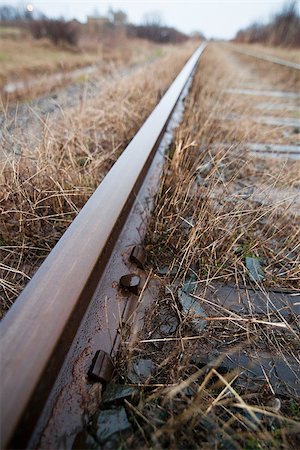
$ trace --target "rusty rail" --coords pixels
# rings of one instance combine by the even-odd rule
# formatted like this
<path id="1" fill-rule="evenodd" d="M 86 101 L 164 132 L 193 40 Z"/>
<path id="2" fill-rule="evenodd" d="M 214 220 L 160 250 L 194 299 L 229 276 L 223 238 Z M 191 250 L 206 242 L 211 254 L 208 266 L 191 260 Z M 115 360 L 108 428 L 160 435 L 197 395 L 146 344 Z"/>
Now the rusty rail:
<path id="1" fill-rule="evenodd" d="M 282 58 L 275 57 L 275 56 L 262 53 L 255 52 L 247 49 L 243 49 L 235 48 L 234 46 L 230 46 L 230 48 L 234 50 L 235 52 L 256 58 L 265 61 L 269 62 L 286 67 L 288 67 L 296 70 L 300 70 L 300 64 L 291 61 L 280 59 Z"/>
<path id="2" fill-rule="evenodd" d="M 24 448 L 28 443 L 55 382 L 76 335 L 78 328 L 105 271 L 109 259 L 152 161 L 172 113 L 181 94 L 192 74 L 205 47 L 203 43 L 191 57 L 159 103 L 136 135 L 42 265 L 5 317 L 0 328 L 2 349 L 1 362 L 1 448 Z M 100 348 L 110 354 L 117 333 L 118 323 L 110 333 L 115 338 L 108 340 L 103 338 Z M 109 306 L 109 315 L 115 317 L 116 305 Z"/>

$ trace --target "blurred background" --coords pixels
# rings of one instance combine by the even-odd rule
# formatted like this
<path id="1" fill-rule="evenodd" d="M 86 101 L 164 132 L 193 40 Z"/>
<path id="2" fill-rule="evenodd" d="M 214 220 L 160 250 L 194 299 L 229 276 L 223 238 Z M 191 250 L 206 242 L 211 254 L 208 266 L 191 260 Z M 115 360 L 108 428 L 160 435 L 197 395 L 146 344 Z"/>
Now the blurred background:
<path id="1" fill-rule="evenodd" d="M 172 1 L 80 1 L 70 2 L 66 0 L 61 1 L 37 0 L 33 2 L 8 1 L 0 0 L 0 89 L 2 96 L 13 95 L 25 88 L 21 83 L 28 83 L 28 79 L 50 73 L 60 73 L 84 67 L 85 71 L 74 74 L 79 77 L 93 70 L 92 65 L 101 62 L 110 62 L 117 63 L 119 59 L 130 58 L 130 49 L 140 41 L 140 52 L 145 51 L 145 41 L 163 44 L 180 44 L 192 39 L 232 40 L 242 43 L 297 48 L 300 44 L 299 1 L 265 1 L 190 1 L 186 2 Z M 55 83 L 62 82 L 58 74 Z M 36 83 L 36 79 L 31 82 Z"/>

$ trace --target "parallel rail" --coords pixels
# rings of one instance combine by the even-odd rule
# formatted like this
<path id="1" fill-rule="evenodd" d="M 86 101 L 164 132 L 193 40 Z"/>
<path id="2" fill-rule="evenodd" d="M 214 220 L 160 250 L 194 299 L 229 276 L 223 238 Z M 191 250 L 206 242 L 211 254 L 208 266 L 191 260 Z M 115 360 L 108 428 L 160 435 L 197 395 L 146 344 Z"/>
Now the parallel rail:
<path id="1" fill-rule="evenodd" d="M 230 48 L 239 53 L 244 55 L 251 56 L 258 59 L 269 62 L 279 65 L 291 68 L 296 70 L 300 70 L 300 64 L 290 61 L 279 58 L 272 55 L 265 54 L 256 52 L 246 49 L 241 49 L 231 46 L 230 47 Z"/>
<path id="2" fill-rule="evenodd" d="M 103 279 L 107 264 L 151 164 L 159 144 L 179 98 L 191 77 L 194 70 L 205 47 L 205 43 L 196 50 L 152 113 L 55 247 L 5 317 L 0 328 L 2 346 L 1 369 L 1 448 L 24 448 L 29 445 L 30 440 L 58 376 L 64 364 L 84 315 L 91 304 L 91 300 Z M 115 319 L 115 324 L 109 327 L 97 343 L 97 348 L 110 354 L 116 342 L 119 323 Z M 111 325 L 117 312 L 118 303 L 114 302 L 108 308 L 108 321 Z"/>

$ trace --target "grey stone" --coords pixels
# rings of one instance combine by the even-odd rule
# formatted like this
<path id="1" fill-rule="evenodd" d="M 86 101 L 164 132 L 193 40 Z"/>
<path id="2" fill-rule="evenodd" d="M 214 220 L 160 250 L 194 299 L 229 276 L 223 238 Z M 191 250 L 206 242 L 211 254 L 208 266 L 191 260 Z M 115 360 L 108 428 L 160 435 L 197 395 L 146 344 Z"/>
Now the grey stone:
<path id="1" fill-rule="evenodd" d="M 198 331 L 202 331 L 207 326 L 207 321 L 200 319 L 208 317 L 205 311 L 199 304 L 199 300 L 192 297 L 183 291 L 179 289 L 178 294 L 179 301 L 182 307 L 184 315 L 191 318 L 191 321 Z"/>
<path id="2" fill-rule="evenodd" d="M 289 321 L 289 318 L 296 319 L 300 314 L 300 293 L 290 293 L 269 291 L 263 292 L 261 290 L 247 289 L 240 288 L 234 285 L 230 285 L 216 282 L 206 287 L 199 287 L 196 291 L 197 296 L 204 298 L 210 302 L 210 305 L 204 304 L 204 308 L 208 316 L 218 316 L 222 312 L 223 308 L 239 314 L 260 314 L 267 315 L 271 314 L 283 316 Z"/>
<path id="3" fill-rule="evenodd" d="M 152 360 L 148 359 L 140 359 L 134 362 L 133 362 L 131 367 L 130 367 L 127 375 L 129 379 L 132 383 L 140 383 L 146 381 L 146 379 L 150 377 L 154 371 L 155 370 L 155 366 Z"/>
<path id="4" fill-rule="evenodd" d="M 245 259 L 246 266 L 249 272 L 249 276 L 252 281 L 256 282 L 260 282 L 264 280 L 264 273 L 260 263 L 259 258 L 255 257 L 250 257 L 246 256 Z"/>
<path id="5" fill-rule="evenodd" d="M 159 328 L 160 332 L 164 335 L 167 336 L 175 332 L 178 326 L 178 318 L 171 314 L 169 315 L 160 315 L 160 320 L 161 324 Z"/>
<path id="6" fill-rule="evenodd" d="M 136 394 L 137 394 L 137 390 L 133 387 L 129 386 L 110 383 L 107 387 L 103 395 L 103 396 L 102 400 L 104 404 L 108 404 L 122 400 L 130 398 Z"/>
<path id="7" fill-rule="evenodd" d="M 216 367 L 219 373 L 225 370 L 228 372 L 237 369 L 241 372 L 234 386 L 254 392 L 261 390 L 266 381 L 266 374 L 276 395 L 291 395 L 299 397 L 300 393 L 300 386 L 299 382 L 300 376 L 300 368 L 296 361 L 292 358 L 286 358 L 285 362 L 282 357 L 263 351 L 255 354 L 247 353 L 241 350 L 228 355 L 228 349 L 224 348 L 218 350 L 213 354 L 194 357 L 195 362 L 202 366 L 204 362 L 210 367 Z M 216 359 L 221 356 L 225 357 L 220 363 L 216 365 Z"/>
<path id="8" fill-rule="evenodd" d="M 101 445 L 105 444 L 112 439 L 119 438 L 121 434 L 126 431 L 131 429 L 131 426 L 128 420 L 125 408 L 123 407 L 119 407 L 117 408 L 104 410 L 99 413 L 95 418 L 92 425 L 92 430 L 93 434 L 97 440 Z"/>
<path id="9" fill-rule="evenodd" d="M 193 292 L 195 288 L 195 280 L 196 280 L 195 276 L 191 276 L 184 284 L 183 287 L 183 291 L 188 294 Z"/>

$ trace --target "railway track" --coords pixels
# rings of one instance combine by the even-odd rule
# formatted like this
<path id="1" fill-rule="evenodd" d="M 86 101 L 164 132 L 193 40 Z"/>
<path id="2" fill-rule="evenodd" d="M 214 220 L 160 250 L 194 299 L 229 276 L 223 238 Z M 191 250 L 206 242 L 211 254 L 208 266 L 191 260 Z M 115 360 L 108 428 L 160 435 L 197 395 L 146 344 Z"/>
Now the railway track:
<path id="1" fill-rule="evenodd" d="M 145 230 L 145 221 L 158 180 L 162 165 L 163 155 L 160 145 L 165 146 L 180 110 L 195 68 L 205 48 L 204 44 L 197 49 L 145 123 L 43 264 L 4 319 L 1 328 L 3 376 L 1 405 L 5 405 L 5 412 L 2 416 L 1 433 L 2 446 L 20 448 L 39 446 L 41 442 L 47 442 L 48 448 L 54 448 L 59 438 L 58 433 L 71 436 L 80 424 L 85 410 L 79 397 L 89 399 L 89 387 L 82 375 L 88 373 L 94 357 L 100 351 L 93 376 L 107 382 L 112 373 L 111 358 L 116 352 L 118 347 L 118 330 L 121 322 L 125 321 L 135 300 L 121 289 L 116 281 L 136 269 L 136 265 L 129 262 L 133 247 L 140 244 Z M 136 282 L 134 278 L 122 281 L 128 284 L 128 292 Z M 68 448 L 71 442 L 65 442 Z"/>
<path id="2" fill-rule="evenodd" d="M 1 323 L 2 357 L 2 376 L 1 403 L 4 411 L 1 416 L 1 436 L 2 448 L 71 448 L 78 431 L 88 422 L 90 405 L 96 402 L 102 385 L 110 382 L 114 369 L 112 359 L 118 351 L 123 326 L 132 322 L 132 318 L 148 280 L 143 270 L 145 255 L 142 245 L 147 227 L 147 223 L 153 204 L 153 197 L 158 188 L 164 161 L 164 153 L 172 139 L 172 131 L 179 122 L 183 111 L 184 100 L 189 90 L 198 62 L 206 47 L 204 43 L 194 53 L 150 116 L 40 268 Z M 290 151 L 279 147 L 267 148 L 249 145 L 249 150 L 263 154 L 270 152 L 284 154 Z M 293 148 L 290 154 L 299 153 Z"/>
<path id="3" fill-rule="evenodd" d="M 263 60 L 261 61 L 266 61 L 275 64 L 294 69 L 296 70 L 300 70 L 300 64 L 282 59 L 276 57 L 271 55 L 261 53 L 249 50 L 236 48 L 233 47 L 233 50 L 241 54 L 254 57 L 255 58 Z"/>

